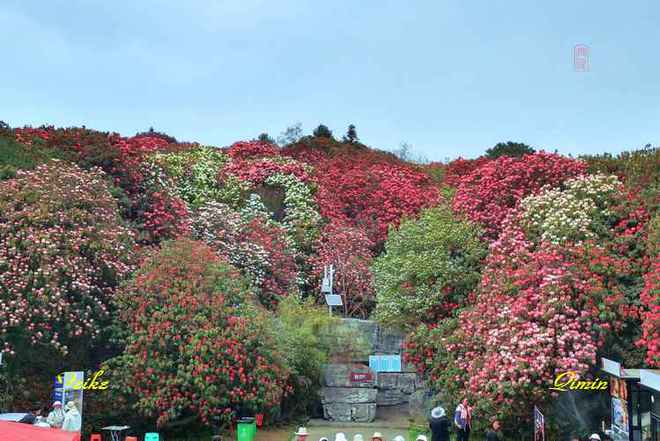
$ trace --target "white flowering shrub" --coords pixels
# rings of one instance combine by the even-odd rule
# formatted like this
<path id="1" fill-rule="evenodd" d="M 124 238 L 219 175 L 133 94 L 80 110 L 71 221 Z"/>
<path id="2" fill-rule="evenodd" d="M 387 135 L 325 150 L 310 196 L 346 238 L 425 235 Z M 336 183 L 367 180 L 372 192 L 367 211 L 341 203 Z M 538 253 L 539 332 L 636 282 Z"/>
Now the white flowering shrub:
<path id="1" fill-rule="evenodd" d="M 577 242 L 597 238 L 608 231 L 608 219 L 611 214 L 610 208 L 616 203 L 617 195 L 623 191 L 622 184 L 616 176 L 599 175 L 583 176 L 571 179 L 565 182 L 562 188 L 546 188 L 537 195 L 530 196 L 522 200 L 520 205 L 521 213 L 521 224 L 531 239 L 540 242 L 549 242 L 553 244 L 560 244 L 568 241 Z"/>

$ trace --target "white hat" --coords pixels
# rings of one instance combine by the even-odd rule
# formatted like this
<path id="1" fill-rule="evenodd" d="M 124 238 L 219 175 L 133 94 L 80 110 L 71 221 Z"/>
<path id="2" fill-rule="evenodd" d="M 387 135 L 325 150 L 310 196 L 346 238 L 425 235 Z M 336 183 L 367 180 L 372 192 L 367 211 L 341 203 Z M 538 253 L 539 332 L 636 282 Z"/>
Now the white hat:
<path id="1" fill-rule="evenodd" d="M 371 438 L 373 439 L 376 438 L 382 439 L 383 437 L 381 433 L 379 432 L 374 432 L 374 433 Z"/>
<path id="2" fill-rule="evenodd" d="M 359 433 L 357 434 L 355 434 L 353 438 L 353 441 L 363 441 L 363 435 Z"/>
<path id="3" fill-rule="evenodd" d="M 335 435 L 335 441 L 347 441 L 347 439 L 344 433 L 340 432 Z"/>
<path id="4" fill-rule="evenodd" d="M 321 441 L 328 441 L 328 438 L 326 437 L 322 437 L 318 440 Z"/>
<path id="5" fill-rule="evenodd" d="M 594 440 L 601 441 L 601 439 L 599 435 L 595 433 L 593 434 L 589 437 L 590 440 Z"/>
<path id="6" fill-rule="evenodd" d="M 65 406 L 67 410 L 70 410 L 76 408 L 76 405 L 74 401 L 68 401 Z"/>
<path id="7" fill-rule="evenodd" d="M 309 435 L 309 434 L 306 427 L 299 427 L 297 433 L 296 431 L 295 435 L 300 436 L 305 436 Z"/>
<path id="8" fill-rule="evenodd" d="M 52 405 L 52 407 L 59 406 L 57 405 L 61 406 L 62 406 L 62 405 L 61 401 L 57 400 L 58 401 L 54 401 Z"/>
<path id="9" fill-rule="evenodd" d="M 393 441 L 405 441 L 405 439 L 402 435 L 398 435 L 393 438 Z"/>
<path id="10" fill-rule="evenodd" d="M 441 417 L 446 415 L 445 409 L 440 406 L 436 407 L 431 410 L 431 417 L 434 418 L 441 418 Z"/>
<path id="11" fill-rule="evenodd" d="M 419 434 L 416 439 L 416 441 L 427 441 L 427 437 L 425 435 L 421 434 Z"/>

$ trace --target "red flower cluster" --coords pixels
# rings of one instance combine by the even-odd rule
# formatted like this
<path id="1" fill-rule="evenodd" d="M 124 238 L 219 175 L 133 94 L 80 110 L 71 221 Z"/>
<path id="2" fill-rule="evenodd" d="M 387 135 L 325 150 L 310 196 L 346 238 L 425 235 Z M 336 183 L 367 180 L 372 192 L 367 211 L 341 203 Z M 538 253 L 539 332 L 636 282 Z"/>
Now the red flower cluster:
<path id="1" fill-rule="evenodd" d="M 221 177 L 225 177 L 231 175 L 238 177 L 241 181 L 246 181 L 256 185 L 262 184 L 267 178 L 277 173 L 294 176 L 303 182 L 307 182 L 311 179 L 308 172 L 308 168 L 303 163 L 296 161 L 279 157 L 277 159 L 271 158 L 245 159 L 233 160 L 221 170 Z"/>
<path id="2" fill-rule="evenodd" d="M 587 165 L 581 161 L 543 152 L 538 152 L 519 158 L 504 156 L 485 163 L 458 181 L 458 187 L 453 202 L 454 210 L 467 215 L 469 219 L 481 223 L 485 228 L 487 237 L 494 239 L 500 234 L 502 222 L 509 212 L 522 198 L 535 192 L 545 186 L 556 186 L 569 178 L 585 173 Z"/>
<path id="3" fill-rule="evenodd" d="M 376 247 L 380 246 L 387 236 L 388 228 L 392 225 L 396 226 L 402 217 L 415 215 L 423 208 L 435 205 L 439 199 L 439 193 L 427 175 L 406 164 L 379 160 L 371 153 L 356 152 L 352 155 L 339 155 L 319 164 L 316 170 L 315 178 L 319 186 L 316 200 L 322 215 L 330 220 L 362 228 Z"/>
<path id="4" fill-rule="evenodd" d="M 464 159 L 460 157 L 459 158 L 448 163 L 445 170 L 444 183 L 455 188 L 460 183 L 463 178 L 490 161 L 487 157 L 480 157 L 476 159 Z"/>
<path id="5" fill-rule="evenodd" d="M 642 306 L 642 329 L 643 333 L 636 345 L 646 348 L 647 353 L 646 358 L 646 362 L 652 367 L 660 368 L 660 262 L 656 261 L 652 269 L 645 277 L 645 284 L 640 299 Z"/>
<path id="6" fill-rule="evenodd" d="M 166 242 L 161 250 L 145 261 L 133 282 L 121 294 L 121 318 L 127 322 L 131 331 L 124 354 L 109 361 L 108 371 L 115 375 L 117 387 L 137 398 L 136 407 L 145 415 L 158 417 L 158 426 L 181 417 L 195 415 L 206 425 L 214 419 L 228 425 L 240 410 L 258 412 L 278 406 L 282 395 L 291 389 L 287 383 L 288 373 L 277 350 L 274 338 L 265 326 L 267 322 L 252 305 L 247 284 L 236 270 L 218 257 L 208 246 L 198 242 L 182 240 L 175 242 Z"/>
<path id="7" fill-rule="evenodd" d="M 244 159 L 260 157 L 270 157 L 280 155 L 277 147 L 269 143 L 260 141 L 240 141 L 231 145 L 227 150 L 229 156 L 234 159 Z"/>

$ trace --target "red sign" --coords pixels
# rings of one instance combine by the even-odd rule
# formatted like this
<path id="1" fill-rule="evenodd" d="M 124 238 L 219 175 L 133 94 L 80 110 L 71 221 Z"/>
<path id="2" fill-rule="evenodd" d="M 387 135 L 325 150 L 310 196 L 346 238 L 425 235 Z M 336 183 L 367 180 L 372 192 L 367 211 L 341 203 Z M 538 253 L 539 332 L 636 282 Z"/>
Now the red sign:
<path id="1" fill-rule="evenodd" d="M 372 373 L 368 372 L 351 372 L 350 375 L 350 381 L 353 382 L 368 382 L 373 380 L 373 376 Z"/>

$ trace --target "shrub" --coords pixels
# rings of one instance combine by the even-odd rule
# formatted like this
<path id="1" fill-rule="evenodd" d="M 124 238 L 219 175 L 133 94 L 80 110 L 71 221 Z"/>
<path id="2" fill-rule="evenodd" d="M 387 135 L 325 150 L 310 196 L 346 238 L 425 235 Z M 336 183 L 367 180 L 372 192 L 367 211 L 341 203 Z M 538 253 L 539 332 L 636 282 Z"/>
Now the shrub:
<path id="1" fill-rule="evenodd" d="M 134 398 L 136 409 L 146 416 L 156 416 L 158 426 L 192 415 L 205 424 L 228 425 L 241 411 L 254 412 L 276 407 L 287 387 L 285 383 L 288 374 L 275 347 L 275 339 L 265 325 L 267 321 L 251 303 L 249 288 L 238 272 L 203 243 L 186 240 L 164 243 L 162 248 L 143 263 L 132 282 L 119 295 L 120 319 L 128 325 L 127 345 L 123 354 L 109 362 L 108 371 L 114 373 L 116 379 L 113 383 L 121 392 Z"/>
<path id="2" fill-rule="evenodd" d="M 640 299 L 643 308 L 641 313 L 642 325 L 642 334 L 640 339 L 635 343 L 646 350 L 646 362 L 650 367 L 660 368 L 660 264 L 656 261 L 650 272 L 645 277 L 645 284 Z"/>
<path id="3" fill-rule="evenodd" d="M 479 283 L 481 263 L 486 254 L 486 248 L 479 238 L 479 230 L 471 223 L 454 218 L 449 207 L 437 207 L 422 211 L 418 219 L 405 219 L 397 230 L 392 229 L 385 245 L 385 253 L 375 260 L 374 271 L 377 296 L 376 316 L 380 321 L 401 326 L 407 326 L 421 321 L 432 323 L 451 314 L 456 307 L 464 305 L 468 295 Z"/>
<path id="4" fill-rule="evenodd" d="M 585 163 L 553 154 L 541 152 L 517 158 L 504 156 L 486 163 L 460 179 L 453 203 L 453 209 L 468 216 L 469 219 L 484 225 L 486 236 L 490 239 L 496 239 L 501 230 L 501 224 L 509 212 L 523 197 L 533 194 L 545 186 L 555 187 L 567 179 L 583 174 L 587 168 Z"/>
<path id="5" fill-rule="evenodd" d="M 527 154 L 532 154 L 535 152 L 533 148 L 523 143 L 508 141 L 506 143 L 502 142 L 498 143 L 493 147 L 487 150 L 485 156 L 490 159 L 495 159 L 502 156 L 519 157 L 523 156 Z"/>
<path id="6" fill-rule="evenodd" d="M 74 165 L 54 160 L 47 165 L 42 165 L 31 171 L 19 171 L 15 179 L 0 182 L 0 309 L 6 313 L 0 320 L 0 339 L 5 345 L 5 350 L 11 350 L 12 341 L 26 339 L 33 344 L 50 345 L 66 353 L 68 339 L 97 336 L 109 318 L 109 305 L 117 287 L 131 270 L 133 243 L 131 232 L 122 226 L 116 203 L 109 191 L 106 175 L 98 169 L 84 171 Z"/>

